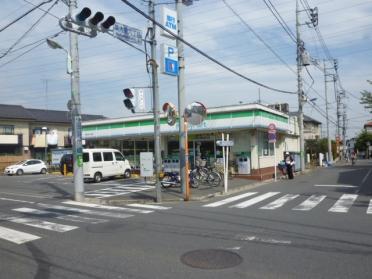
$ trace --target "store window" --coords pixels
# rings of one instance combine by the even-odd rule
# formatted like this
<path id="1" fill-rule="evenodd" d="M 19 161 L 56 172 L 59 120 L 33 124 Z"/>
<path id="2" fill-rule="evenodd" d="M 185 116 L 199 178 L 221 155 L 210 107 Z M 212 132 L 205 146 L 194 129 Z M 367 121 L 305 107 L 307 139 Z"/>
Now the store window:
<path id="1" fill-rule="evenodd" d="M 274 147 L 272 143 L 269 143 L 268 138 L 268 133 L 266 132 L 259 132 L 258 150 L 259 156 L 274 156 Z"/>

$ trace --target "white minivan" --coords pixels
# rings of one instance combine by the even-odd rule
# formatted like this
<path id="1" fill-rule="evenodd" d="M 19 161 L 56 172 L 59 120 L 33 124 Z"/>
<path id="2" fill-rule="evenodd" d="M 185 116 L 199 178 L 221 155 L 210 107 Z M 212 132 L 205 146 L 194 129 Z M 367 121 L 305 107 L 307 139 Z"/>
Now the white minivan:
<path id="1" fill-rule="evenodd" d="M 83 149 L 83 171 L 85 180 L 92 180 L 95 182 L 100 182 L 102 178 L 111 177 L 122 175 L 126 178 L 129 178 L 131 175 L 131 167 L 129 163 L 125 158 L 121 152 L 115 149 L 103 148 L 94 148 L 92 149 Z"/>

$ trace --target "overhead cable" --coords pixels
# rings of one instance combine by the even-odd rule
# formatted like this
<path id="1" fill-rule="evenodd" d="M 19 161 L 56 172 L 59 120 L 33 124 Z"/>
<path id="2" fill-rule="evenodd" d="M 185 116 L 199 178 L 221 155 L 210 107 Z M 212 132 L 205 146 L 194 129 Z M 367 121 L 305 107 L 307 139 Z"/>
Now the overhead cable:
<path id="1" fill-rule="evenodd" d="M 39 4 L 33 8 L 22 15 L 5 26 L 1 28 L 0 27 L 0 32 L 4 31 L 6 29 L 12 25 L 17 22 L 24 17 L 35 10 L 36 9 L 37 9 L 43 5 L 49 3 L 53 1 L 54 0 L 48 0 L 46 1 L 45 1 Z"/>
<path id="2" fill-rule="evenodd" d="M 121 0 L 121 1 L 140 14 L 166 32 L 189 47 L 203 56 L 217 64 L 223 68 L 240 77 L 250 82 L 270 90 L 282 93 L 291 94 L 297 94 L 297 92 L 288 91 L 284 90 L 277 89 L 272 87 L 256 81 L 236 71 L 220 62 L 214 58 L 210 56 L 201 50 L 169 30 L 159 23 L 154 19 L 146 14 L 146 13 L 142 11 L 132 4 L 127 0 Z"/>

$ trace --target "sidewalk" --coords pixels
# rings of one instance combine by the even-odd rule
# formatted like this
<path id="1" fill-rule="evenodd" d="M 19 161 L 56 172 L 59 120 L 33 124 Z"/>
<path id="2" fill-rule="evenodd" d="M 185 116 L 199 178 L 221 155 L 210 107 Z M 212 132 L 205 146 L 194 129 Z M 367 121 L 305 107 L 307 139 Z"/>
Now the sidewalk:
<path id="1" fill-rule="evenodd" d="M 233 178 L 228 180 L 228 192 L 224 193 L 223 181 L 220 186 L 216 187 L 205 185 L 201 185 L 197 188 L 191 188 L 190 201 L 199 201 L 218 196 L 226 195 L 230 195 L 241 191 L 248 190 L 273 181 L 274 180 L 259 181 L 237 178 Z M 85 201 L 95 203 L 102 204 L 119 206 L 131 203 L 156 203 L 156 189 L 149 189 L 151 190 L 130 193 L 126 195 L 115 196 L 107 198 L 86 198 Z M 183 201 L 184 197 L 180 187 L 171 187 L 166 189 L 161 188 L 161 195 L 162 203 Z M 154 182 L 149 182 L 148 185 L 154 186 Z"/>

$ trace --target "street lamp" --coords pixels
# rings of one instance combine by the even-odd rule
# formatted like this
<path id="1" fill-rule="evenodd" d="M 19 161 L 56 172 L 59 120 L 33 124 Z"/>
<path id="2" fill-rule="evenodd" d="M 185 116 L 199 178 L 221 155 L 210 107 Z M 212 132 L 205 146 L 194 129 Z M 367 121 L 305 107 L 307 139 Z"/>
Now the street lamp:
<path id="1" fill-rule="evenodd" d="M 64 51 L 67 55 L 67 74 L 71 75 L 72 74 L 71 59 L 70 53 L 57 42 L 51 39 L 52 38 L 47 38 L 46 41 L 48 46 L 53 49 L 60 49 Z"/>
<path id="2" fill-rule="evenodd" d="M 80 202 L 84 200 L 84 189 L 82 149 L 82 139 L 81 116 L 80 94 L 79 81 L 78 49 L 77 34 L 70 32 L 70 52 L 65 49 L 57 42 L 49 38 L 46 39 L 47 45 L 53 49 L 62 49 L 67 55 L 67 72 L 70 76 L 71 84 L 71 118 L 73 141 L 72 139 L 74 179 L 75 200 Z M 70 5 L 70 9 L 74 6 Z"/>
<path id="3" fill-rule="evenodd" d="M 48 148 L 47 139 L 47 132 L 48 128 L 46 127 L 42 127 L 42 131 L 44 131 L 45 135 L 45 144 L 44 157 L 46 163 L 47 161 L 47 146 Z"/>

